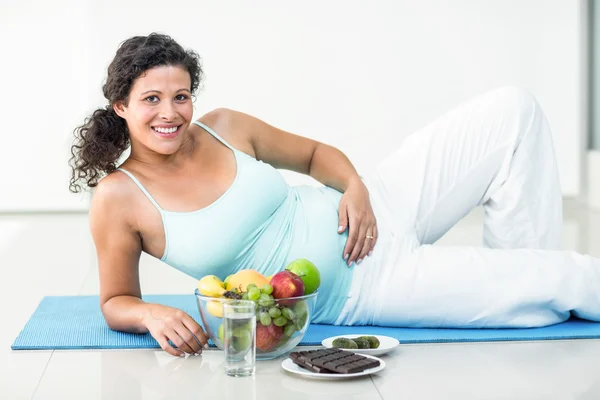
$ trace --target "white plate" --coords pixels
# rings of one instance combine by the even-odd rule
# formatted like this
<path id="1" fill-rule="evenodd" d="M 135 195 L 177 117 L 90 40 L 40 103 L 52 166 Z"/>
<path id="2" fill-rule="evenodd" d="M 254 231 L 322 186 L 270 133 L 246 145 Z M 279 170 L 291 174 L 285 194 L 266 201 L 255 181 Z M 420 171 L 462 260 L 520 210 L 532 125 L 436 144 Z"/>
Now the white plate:
<path id="1" fill-rule="evenodd" d="M 359 377 L 378 372 L 384 369 L 385 365 L 384 361 L 376 357 L 365 355 L 365 357 L 378 360 L 381 364 L 378 366 L 361 372 L 348 374 L 315 373 L 301 367 L 293 362 L 292 358 L 287 358 L 282 362 L 282 366 L 286 371 L 306 377 L 315 379 L 334 380 L 346 379 L 350 378 Z"/>
<path id="2" fill-rule="evenodd" d="M 379 335 L 361 334 L 353 334 L 351 335 L 343 335 L 327 338 L 322 341 L 322 345 L 326 348 L 333 348 L 332 344 L 335 339 L 340 338 L 347 338 L 352 339 L 361 336 L 374 336 L 379 340 L 380 344 L 379 348 L 373 349 L 343 349 L 350 351 L 360 354 L 367 355 L 381 355 L 386 353 L 390 351 L 399 346 L 399 341 L 396 339 L 391 337 Z"/>

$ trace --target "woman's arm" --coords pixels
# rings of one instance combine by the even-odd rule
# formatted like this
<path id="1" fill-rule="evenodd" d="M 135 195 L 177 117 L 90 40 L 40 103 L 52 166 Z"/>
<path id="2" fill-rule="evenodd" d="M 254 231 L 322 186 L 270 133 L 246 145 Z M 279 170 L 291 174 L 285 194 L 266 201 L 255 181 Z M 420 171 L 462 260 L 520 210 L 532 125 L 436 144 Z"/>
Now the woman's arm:
<path id="1" fill-rule="evenodd" d="M 266 162 L 278 169 L 285 169 L 308 175 L 323 184 L 334 188 L 341 192 L 345 191 L 350 184 L 360 181 L 360 177 L 348 158 L 338 149 L 323 143 L 276 128 L 252 116 L 240 112 L 229 110 L 220 110 L 221 114 L 227 114 L 224 118 L 229 120 L 230 130 L 234 135 L 242 135 L 246 137 L 254 150 L 256 159 Z"/>
<path id="2" fill-rule="evenodd" d="M 139 276 L 139 261 L 142 250 L 141 238 L 131 224 L 131 209 L 126 205 L 130 203 L 128 196 L 129 187 L 124 180 L 129 178 L 112 175 L 105 178 L 98 186 L 93 198 L 90 210 L 90 226 L 96 249 L 98 263 L 100 284 L 100 306 L 108 326 L 113 330 L 137 333 L 150 332 L 164 350 L 175 356 L 180 356 L 184 353 L 200 353 L 202 345 L 206 344 L 206 335 L 195 321 L 181 310 L 157 304 L 146 303 L 142 300 Z M 176 349 L 168 343 L 169 339 L 179 348 Z"/>
<path id="3" fill-rule="evenodd" d="M 126 186 L 115 177 L 111 176 L 102 181 L 94 194 L 90 209 L 90 228 L 96 249 L 99 272 L 100 305 L 108 326 L 113 330 L 141 333 L 148 332 L 142 320 L 148 312 L 148 305 L 141 300 L 141 290 L 139 281 L 138 266 L 141 253 L 141 239 L 129 225 L 130 217 L 122 198 L 127 191 Z"/>
<path id="4" fill-rule="evenodd" d="M 343 233 L 349 225 L 349 236 L 343 255 L 349 265 L 355 261 L 360 262 L 374 247 L 377 237 L 376 221 L 370 202 L 368 191 L 351 162 L 341 151 L 332 146 L 276 128 L 252 116 L 239 112 L 228 110 L 219 110 L 224 116 L 218 119 L 227 121 L 228 131 L 235 135 L 242 135 L 246 137 L 254 150 L 257 159 L 268 163 L 277 168 L 290 170 L 308 175 L 323 184 L 336 189 L 344 194 L 340 203 L 338 232 Z"/>

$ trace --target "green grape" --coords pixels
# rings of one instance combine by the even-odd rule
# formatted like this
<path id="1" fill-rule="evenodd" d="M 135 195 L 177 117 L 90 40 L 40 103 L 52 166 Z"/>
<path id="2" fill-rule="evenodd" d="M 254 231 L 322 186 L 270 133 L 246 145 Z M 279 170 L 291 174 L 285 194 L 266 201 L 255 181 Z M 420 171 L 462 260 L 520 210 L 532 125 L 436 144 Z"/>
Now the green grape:
<path id="1" fill-rule="evenodd" d="M 272 320 L 270 315 L 266 312 L 261 312 L 260 315 L 260 321 L 262 325 L 267 326 L 271 324 Z"/>
<path id="2" fill-rule="evenodd" d="M 291 309 L 284 307 L 281 311 L 282 315 L 287 319 L 289 320 L 293 320 L 295 318 L 295 314 Z"/>
<path id="3" fill-rule="evenodd" d="M 274 300 L 272 297 L 272 296 L 265 294 L 261 294 L 258 300 L 258 303 L 262 306 L 271 306 L 274 304 Z"/>
<path id="4" fill-rule="evenodd" d="M 248 293 L 248 299 L 254 301 L 258 300 L 261 296 L 260 291 L 255 287 L 253 287 L 249 289 L 247 293 Z"/>
<path id="5" fill-rule="evenodd" d="M 261 299 L 260 298 L 257 302 L 260 306 L 265 307 L 269 304 Z"/>
<path id="6" fill-rule="evenodd" d="M 294 304 L 293 309 L 296 313 L 300 314 L 307 313 L 308 311 L 308 307 L 305 301 L 299 301 Z"/>
<path id="7" fill-rule="evenodd" d="M 260 299 L 264 301 L 270 300 L 268 301 L 272 300 L 272 297 L 270 295 L 264 294 L 260 294 Z"/>
<path id="8" fill-rule="evenodd" d="M 297 330 L 301 330 L 304 326 L 306 323 L 306 318 L 303 318 L 299 317 L 294 320 L 294 324 Z"/>
<path id="9" fill-rule="evenodd" d="M 285 317 L 281 316 L 276 318 L 273 321 L 274 325 L 281 327 L 287 324 L 287 320 Z"/>
<path id="10" fill-rule="evenodd" d="M 293 309 L 295 313 L 296 318 L 294 318 L 294 322 L 298 330 L 302 329 L 306 323 L 308 316 L 308 307 L 305 301 L 299 301 L 294 305 Z"/>
<path id="11" fill-rule="evenodd" d="M 249 292 L 252 288 L 258 289 L 257 285 L 253 283 L 251 283 L 246 286 L 246 290 Z"/>
<path id="12" fill-rule="evenodd" d="M 269 313 L 269 311 L 270 307 L 268 306 L 262 306 L 260 307 L 261 311 L 262 312 Z"/>
<path id="13" fill-rule="evenodd" d="M 276 318 L 282 315 L 281 311 L 279 308 L 275 307 L 271 307 L 268 312 L 272 318 Z"/>
<path id="14" fill-rule="evenodd" d="M 295 331 L 295 327 L 292 323 L 292 325 L 286 325 L 284 329 L 284 335 L 290 337 L 292 336 Z"/>
<path id="15" fill-rule="evenodd" d="M 247 292 L 243 292 L 242 296 L 242 300 L 248 300 L 248 294 Z"/>
<path id="16" fill-rule="evenodd" d="M 261 287 L 261 292 L 268 295 L 271 295 L 273 291 L 273 287 L 269 284 L 266 284 Z"/>

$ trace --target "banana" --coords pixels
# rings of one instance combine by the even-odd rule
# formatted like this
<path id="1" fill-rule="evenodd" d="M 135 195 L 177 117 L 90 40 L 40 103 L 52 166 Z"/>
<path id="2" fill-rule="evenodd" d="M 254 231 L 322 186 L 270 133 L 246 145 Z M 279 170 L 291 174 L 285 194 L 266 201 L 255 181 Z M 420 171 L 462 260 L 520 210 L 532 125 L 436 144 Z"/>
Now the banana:
<path id="1" fill-rule="evenodd" d="M 213 275 L 207 275 L 200 279 L 198 283 L 198 289 L 201 294 L 205 296 L 214 297 L 219 297 L 226 291 L 223 287 L 223 283 L 217 276 Z"/>

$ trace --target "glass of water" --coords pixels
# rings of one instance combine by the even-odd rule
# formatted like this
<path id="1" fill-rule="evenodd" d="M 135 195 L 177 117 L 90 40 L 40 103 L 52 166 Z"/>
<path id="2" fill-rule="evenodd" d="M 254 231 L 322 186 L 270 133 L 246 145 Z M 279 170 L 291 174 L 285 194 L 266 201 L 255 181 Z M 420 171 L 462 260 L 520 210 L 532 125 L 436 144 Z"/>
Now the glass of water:
<path id="1" fill-rule="evenodd" d="M 251 376 L 255 374 L 256 351 L 256 305 L 253 301 L 243 300 L 224 301 L 223 308 L 223 341 L 225 356 L 225 371 L 228 376 Z"/>

